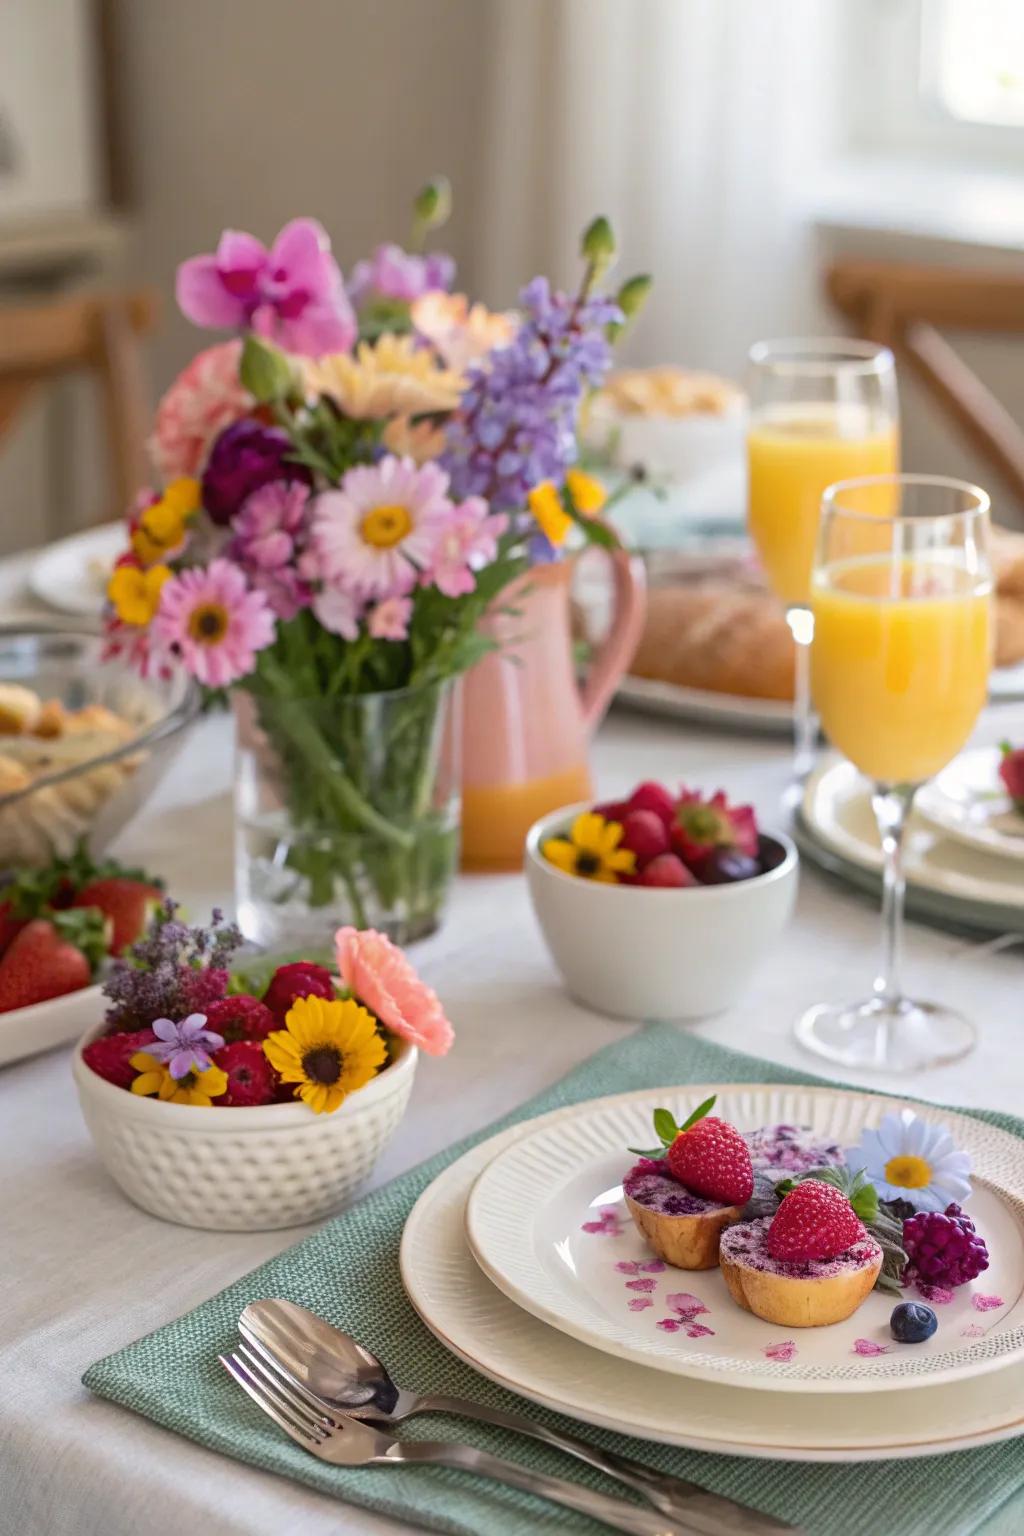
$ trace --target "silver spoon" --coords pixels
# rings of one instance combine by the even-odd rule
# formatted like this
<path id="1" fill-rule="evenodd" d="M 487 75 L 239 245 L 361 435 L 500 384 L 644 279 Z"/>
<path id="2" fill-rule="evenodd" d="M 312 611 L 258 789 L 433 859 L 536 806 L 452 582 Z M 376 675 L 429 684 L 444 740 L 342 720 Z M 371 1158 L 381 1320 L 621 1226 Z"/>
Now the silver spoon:
<path id="1" fill-rule="evenodd" d="M 464 1399 L 436 1394 L 421 1395 L 397 1387 L 380 1361 L 368 1349 L 303 1306 L 278 1298 L 248 1303 L 238 1323 L 243 1339 L 327 1405 L 349 1417 L 392 1427 L 417 1413 L 446 1412 L 529 1436 L 577 1458 L 636 1491 L 661 1513 L 686 1520 L 691 1530 L 710 1533 L 729 1532 L 731 1536 L 765 1536 L 795 1528 L 628 1458 L 603 1450 L 581 1438 L 556 1431 L 522 1416 Z"/>

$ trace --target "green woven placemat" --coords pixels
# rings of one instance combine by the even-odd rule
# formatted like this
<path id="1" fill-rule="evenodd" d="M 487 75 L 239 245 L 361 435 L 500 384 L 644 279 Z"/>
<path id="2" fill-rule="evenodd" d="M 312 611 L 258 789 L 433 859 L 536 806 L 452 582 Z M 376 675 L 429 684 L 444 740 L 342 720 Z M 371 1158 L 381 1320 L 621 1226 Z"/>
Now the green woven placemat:
<path id="1" fill-rule="evenodd" d="M 290 1441 L 240 1393 L 215 1358 L 236 1342 L 239 1313 L 250 1300 L 278 1295 L 306 1305 L 358 1337 L 384 1360 L 402 1386 L 465 1396 L 521 1411 L 525 1403 L 477 1374 L 445 1351 L 422 1324 L 405 1298 L 397 1260 L 404 1221 L 423 1188 L 469 1147 L 509 1125 L 567 1104 L 630 1089 L 693 1082 L 815 1082 L 819 1079 L 711 1044 L 664 1025 L 650 1025 L 600 1052 L 517 1111 L 402 1176 L 185 1316 L 92 1366 L 82 1380 L 92 1390 L 214 1450 L 296 1480 L 336 1498 L 455 1536 L 523 1536 L 538 1529 L 597 1536 L 607 1528 L 490 1482 L 446 1469 L 337 1469 L 321 1463 Z M 586 1428 L 594 1440 L 800 1525 L 814 1536 L 973 1536 L 990 1521 L 989 1533 L 1024 1529 L 1024 1456 L 1020 1441 L 921 1460 L 836 1466 L 773 1462 L 689 1452 Z M 544 1471 L 621 1493 L 596 1473 L 518 1436 L 431 1414 L 403 1428 L 402 1434 L 465 1440 Z M 965 1111 L 1023 1137 L 1024 1122 L 1003 1113 Z M 578 1428 L 529 1403 L 528 1413 L 545 1422 Z"/>

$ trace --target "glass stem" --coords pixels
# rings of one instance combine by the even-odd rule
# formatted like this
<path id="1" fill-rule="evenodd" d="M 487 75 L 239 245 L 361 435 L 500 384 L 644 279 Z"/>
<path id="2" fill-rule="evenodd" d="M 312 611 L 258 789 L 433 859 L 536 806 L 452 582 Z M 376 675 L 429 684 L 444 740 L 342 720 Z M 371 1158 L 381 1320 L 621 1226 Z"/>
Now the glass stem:
<path id="1" fill-rule="evenodd" d="M 872 796 L 872 804 L 880 835 L 883 855 L 883 897 L 882 906 L 883 936 L 881 966 L 874 983 L 875 997 L 894 1007 L 901 1001 L 902 946 L 905 881 L 903 866 L 903 844 L 906 822 L 914 794 L 914 787 L 877 785 Z"/>
<path id="2" fill-rule="evenodd" d="M 816 755 L 818 721 L 812 706 L 810 679 L 810 647 L 813 639 L 814 619 L 812 611 L 800 605 L 787 608 L 786 617 L 795 645 L 794 736 L 794 779 L 801 785 L 810 775 L 814 767 Z"/>

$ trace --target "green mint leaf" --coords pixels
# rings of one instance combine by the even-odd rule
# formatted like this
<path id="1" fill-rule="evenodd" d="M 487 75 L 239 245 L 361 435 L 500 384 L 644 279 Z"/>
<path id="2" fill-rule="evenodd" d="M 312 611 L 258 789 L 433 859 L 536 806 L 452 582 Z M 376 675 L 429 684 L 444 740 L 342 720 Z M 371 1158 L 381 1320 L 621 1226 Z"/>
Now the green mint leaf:
<path id="1" fill-rule="evenodd" d="M 665 1158 L 667 1149 L 664 1145 L 654 1149 L 641 1149 L 633 1147 L 628 1147 L 627 1150 L 632 1154 L 652 1160 L 661 1160 Z"/>
<path id="2" fill-rule="evenodd" d="M 707 1116 L 716 1102 L 716 1095 L 712 1095 L 697 1107 L 683 1123 L 679 1128 L 680 1132 L 688 1130 L 699 1121 Z"/>
<path id="3" fill-rule="evenodd" d="M 661 1141 L 667 1146 L 671 1145 L 679 1132 L 679 1128 L 672 1113 L 664 1108 L 656 1108 L 653 1115 L 654 1128 Z"/>

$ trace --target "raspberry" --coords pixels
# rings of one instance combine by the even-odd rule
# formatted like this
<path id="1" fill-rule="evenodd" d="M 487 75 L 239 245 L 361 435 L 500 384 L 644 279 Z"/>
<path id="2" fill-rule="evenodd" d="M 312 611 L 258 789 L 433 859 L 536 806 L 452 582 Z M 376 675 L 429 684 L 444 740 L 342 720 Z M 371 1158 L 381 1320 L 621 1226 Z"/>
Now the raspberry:
<path id="1" fill-rule="evenodd" d="M 674 853 L 666 852 L 655 857 L 644 867 L 634 883 L 641 886 L 668 888 L 680 888 L 699 884 L 696 877 Z"/>
<path id="2" fill-rule="evenodd" d="M 660 855 L 669 851 L 670 845 L 669 833 L 663 820 L 651 810 L 635 810 L 628 812 L 624 820 L 621 846 L 635 853 L 638 867 L 642 869 Z"/>
<path id="3" fill-rule="evenodd" d="M 707 1199 L 743 1206 L 751 1197 L 753 1190 L 753 1173 L 750 1152 L 741 1134 L 732 1126 L 716 1117 L 706 1116 L 678 1135 L 669 1148 L 666 1161 L 670 1172 L 692 1193 Z"/>
<path id="4" fill-rule="evenodd" d="M 130 1058 L 135 1052 L 143 1050 L 157 1039 L 152 1029 L 145 1028 L 130 1032 L 119 1032 L 99 1037 L 83 1049 L 83 1060 L 97 1074 L 115 1086 L 128 1089 L 137 1074 L 130 1064 Z"/>
<path id="5" fill-rule="evenodd" d="M 208 1028 L 222 1036 L 226 1043 L 245 1041 L 262 1041 L 273 1031 L 281 1026 L 266 1004 L 249 995 L 238 995 L 225 998 L 210 1004 L 205 1010 Z"/>
<path id="6" fill-rule="evenodd" d="M 962 1213 L 958 1205 L 952 1204 L 943 1212 L 920 1212 L 903 1222 L 903 1245 L 909 1261 L 904 1271 L 903 1280 L 904 1285 L 915 1282 L 955 1288 L 972 1280 L 990 1265 L 987 1246 L 977 1233 L 971 1219 Z"/>
<path id="7" fill-rule="evenodd" d="M 332 1000 L 337 994 L 331 974 L 326 968 L 313 962 L 300 961 L 278 967 L 271 979 L 262 1000 L 281 1025 L 295 998 L 313 995 Z"/>
<path id="8" fill-rule="evenodd" d="M 845 1196 L 834 1186 L 815 1180 L 809 1180 L 799 1184 L 784 1197 L 770 1225 L 767 1236 L 768 1253 L 774 1260 L 785 1262 L 801 1262 L 830 1259 L 842 1253 L 865 1236 L 865 1229 Z"/>
<path id="9" fill-rule="evenodd" d="M 274 1101 L 279 1079 L 266 1057 L 260 1044 L 253 1041 L 236 1041 L 223 1047 L 213 1055 L 213 1062 L 229 1076 L 226 1093 L 215 1101 L 218 1107 L 248 1107 L 268 1104 Z"/>
<path id="10" fill-rule="evenodd" d="M 595 814 L 599 815 L 606 821 L 623 823 L 629 809 L 628 803 L 624 801 L 599 802 L 593 809 Z"/>
<path id="11" fill-rule="evenodd" d="M 641 810 L 653 812 L 667 827 L 672 824 L 675 812 L 675 801 L 672 795 L 664 786 L 652 781 L 642 783 L 634 790 L 627 803 L 627 810 L 631 812 Z"/>

